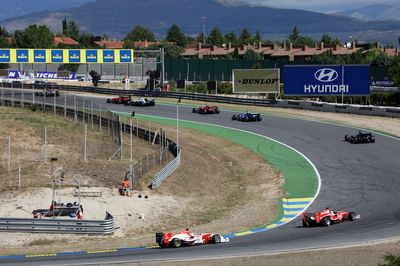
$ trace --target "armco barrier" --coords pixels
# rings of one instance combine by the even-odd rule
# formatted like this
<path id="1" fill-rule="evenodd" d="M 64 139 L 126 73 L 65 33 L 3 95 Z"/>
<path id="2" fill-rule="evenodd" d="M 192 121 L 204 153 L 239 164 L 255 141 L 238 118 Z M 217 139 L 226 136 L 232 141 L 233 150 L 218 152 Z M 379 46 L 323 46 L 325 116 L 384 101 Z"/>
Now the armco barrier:
<path id="1" fill-rule="evenodd" d="M 175 159 L 173 160 L 157 174 L 154 177 L 152 183 L 152 187 L 153 191 L 155 189 L 169 176 L 180 166 L 181 160 L 181 155 L 179 147 L 177 150 L 177 155 Z"/>
<path id="2" fill-rule="evenodd" d="M 54 219 L 50 218 L 36 219 L 14 218 L 0 218 L 0 231 L 15 232 L 45 233 L 56 233 L 83 234 L 112 234 L 114 231 L 114 218 L 110 213 L 106 212 L 105 220 L 84 220 L 62 219 Z"/>
<path id="3" fill-rule="evenodd" d="M 371 115 L 391 117 L 400 117 L 400 113 L 391 111 L 385 112 L 388 107 L 372 106 L 367 106 L 369 110 L 360 110 L 361 105 L 344 105 L 348 108 L 335 108 L 336 103 L 326 103 L 307 101 L 283 100 L 260 99 L 246 98 L 240 98 L 232 96 L 222 96 L 206 94 L 189 93 L 167 92 L 140 90 L 127 90 L 107 89 L 92 87 L 69 86 L 63 85 L 52 85 L 49 87 L 61 90 L 104 94 L 115 95 L 123 94 L 133 96 L 160 97 L 181 99 L 223 103 L 242 105 L 248 105 L 285 108 L 292 108 L 308 110 L 316 110 L 326 112 L 339 112 L 366 115 Z M 23 88 L 32 88 L 32 84 L 24 84 Z M 1 83 L 5 87 L 11 87 L 11 83 Z M 394 107 L 390 107 L 390 110 L 400 110 L 400 108 Z"/>

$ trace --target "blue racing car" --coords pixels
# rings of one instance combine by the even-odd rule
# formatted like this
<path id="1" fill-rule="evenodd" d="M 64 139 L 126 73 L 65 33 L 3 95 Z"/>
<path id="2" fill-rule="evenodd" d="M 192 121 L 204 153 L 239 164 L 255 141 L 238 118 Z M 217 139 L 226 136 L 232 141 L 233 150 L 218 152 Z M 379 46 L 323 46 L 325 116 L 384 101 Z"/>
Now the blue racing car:
<path id="1" fill-rule="evenodd" d="M 245 112 L 247 113 L 242 113 L 237 115 L 233 115 L 232 118 L 232 120 L 236 120 L 245 122 L 252 121 L 261 121 L 262 119 L 260 113 L 255 113 Z"/>

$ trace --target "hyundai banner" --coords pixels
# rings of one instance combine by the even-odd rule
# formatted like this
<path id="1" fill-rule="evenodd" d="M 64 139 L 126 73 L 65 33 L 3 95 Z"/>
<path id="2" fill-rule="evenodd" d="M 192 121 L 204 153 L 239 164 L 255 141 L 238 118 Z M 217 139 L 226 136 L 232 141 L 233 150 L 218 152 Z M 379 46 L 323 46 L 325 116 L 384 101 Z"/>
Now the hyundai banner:
<path id="1" fill-rule="evenodd" d="M 233 80 L 233 93 L 279 93 L 279 69 L 234 69 L 232 74 Z"/>
<path id="2" fill-rule="evenodd" d="M 284 66 L 284 96 L 340 96 L 344 95 L 353 96 L 361 96 L 370 94 L 370 65 L 321 65 L 303 66 Z"/>

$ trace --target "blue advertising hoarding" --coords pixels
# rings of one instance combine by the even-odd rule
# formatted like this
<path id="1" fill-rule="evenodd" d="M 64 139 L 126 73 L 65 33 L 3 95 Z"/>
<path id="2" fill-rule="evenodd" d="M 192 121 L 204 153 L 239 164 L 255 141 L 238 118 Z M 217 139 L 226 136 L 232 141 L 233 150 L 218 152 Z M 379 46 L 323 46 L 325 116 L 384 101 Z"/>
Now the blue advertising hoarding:
<path id="1" fill-rule="evenodd" d="M 19 63 L 28 63 L 29 61 L 29 50 L 27 49 L 17 49 L 16 52 L 16 62 Z"/>
<path id="2" fill-rule="evenodd" d="M 51 62 L 54 63 L 63 63 L 64 58 L 64 54 L 62 49 L 59 49 L 55 50 L 51 50 Z"/>
<path id="3" fill-rule="evenodd" d="M 343 95 L 354 96 L 364 96 L 370 94 L 370 65 L 314 65 L 310 66 L 304 65 L 299 65 L 295 66 L 284 66 L 284 96 L 339 96 Z"/>
<path id="4" fill-rule="evenodd" d="M 132 61 L 132 50 L 120 50 L 120 63 L 131 63 Z"/>
<path id="5" fill-rule="evenodd" d="M 68 50 L 68 58 L 70 63 L 80 63 L 81 61 L 81 50 Z"/>
<path id="6" fill-rule="evenodd" d="M 42 49 L 35 49 L 34 51 L 33 49 L 34 55 L 34 63 L 46 63 L 46 50 Z"/>
<path id="7" fill-rule="evenodd" d="M 86 63 L 98 63 L 98 50 L 86 50 Z"/>
<path id="8" fill-rule="evenodd" d="M 10 50 L 6 49 L 0 49 L 0 63 L 9 63 L 11 60 L 11 55 Z"/>
<path id="9" fill-rule="evenodd" d="M 113 50 L 103 50 L 103 62 L 106 63 L 114 63 L 115 61 L 115 51 Z"/>

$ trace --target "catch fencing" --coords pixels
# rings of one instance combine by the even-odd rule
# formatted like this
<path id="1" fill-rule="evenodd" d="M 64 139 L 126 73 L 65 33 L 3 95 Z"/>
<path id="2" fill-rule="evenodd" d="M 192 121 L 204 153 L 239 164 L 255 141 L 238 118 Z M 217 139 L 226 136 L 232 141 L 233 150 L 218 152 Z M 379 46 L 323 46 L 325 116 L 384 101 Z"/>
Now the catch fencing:
<path id="1" fill-rule="evenodd" d="M 112 159 L 118 156 L 122 161 L 123 149 L 123 135 L 128 133 L 132 134 L 136 137 L 150 142 L 150 143 L 160 145 L 160 151 L 145 155 L 132 165 L 132 160 L 128 167 L 133 185 L 135 180 L 144 176 L 154 167 L 163 166 L 170 158 L 169 154 L 173 155 L 173 157 L 177 157 L 176 146 L 172 140 L 166 137 L 162 128 L 155 132 L 151 132 L 149 128 L 142 128 L 129 122 L 130 118 L 116 114 L 99 105 L 87 100 L 83 97 L 74 96 L 73 106 L 68 106 L 67 101 L 66 94 L 56 97 L 41 97 L 39 101 L 35 100 L 34 91 L 17 90 L 19 91 L 2 89 L 0 95 L 0 105 L 5 106 L 26 108 L 32 108 L 33 110 L 47 112 L 66 117 L 70 117 L 77 123 L 81 123 L 90 127 L 95 128 L 101 132 L 107 130 L 114 146 L 111 151 L 107 151 L 107 158 Z M 87 161 L 89 156 L 85 148 L 83 161 Z M 26 95 L 32 95 L 32 100 L 23 100 Z"/>
<path id="2" fill-rule="evenodd" d="M 52 233 L 75 234 L 102 234 L 106 235 L 114 233 L 114 218 L 110 213 L 106 212 L 106 216 L 104 220 L 85 220 L 63 219 L 39 218 L 34 219 L 16 218 L 0 218 L 0 231 L 13 232 L 45 233 Z"/>

